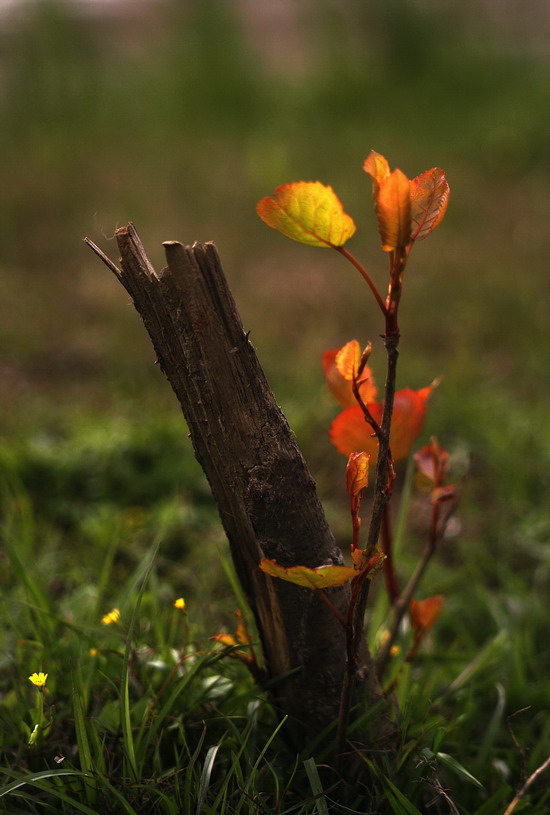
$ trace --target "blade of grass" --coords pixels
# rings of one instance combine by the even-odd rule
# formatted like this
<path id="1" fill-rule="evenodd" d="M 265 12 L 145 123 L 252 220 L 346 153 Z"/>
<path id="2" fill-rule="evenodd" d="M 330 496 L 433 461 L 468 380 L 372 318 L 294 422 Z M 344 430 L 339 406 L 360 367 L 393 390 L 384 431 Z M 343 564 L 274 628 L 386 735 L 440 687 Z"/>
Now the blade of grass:
<path id="1" fill-rule="evenodd" d="M 241 739 L 242 743 L 237 753 L 232 751 L 232 761 L 230 766 L 226 771 L 223 783 L 212 806 L 212 811 L 217 812 L 222 800 L 226 797 L 230 781 L 235 776 L 238 786 L 244 789 L 245 781 L 240 762 L 243 754 L 248 744 L 251 731 L 251 727 L 248 723 Z M 236 739 L 240 738 L 237 728 L 233 728 L 229 719 L 227 719 L 228 729 L 231 729 Z"/>
<path id="2" fill-rule="evenodd" d="M 206 726 L 204 726 L 197 746 L 193 754 L 190 759 L 185 777 L 184 790 L 184 795 L 183 799 L 184 803 L 184 815 L 191 815 L 192 791 L 193 786 L 195 765 L 200 755 L 206 735 Z"/>
<path id="3" fill-rule="evenodd" d="M 29 775 L 15 780 L 1 789 L 0 790 L 0 798 L 27 784 L 52 794 L 60 800 L 71 805 L 74 812 L 81 812 L 85 815 L 98 815 L 97 811 L 69 796 L 52 786 L 43 782 L 49 779 L 55 779 L 61 776 L 68 776 L 86 778 L 90 778 L 89 774 L 78 771 L 68 770 L 46 770 Z M 10 773 L 9 769 L 3 772 Z"/>
<path id="4" fill-rule="evenodd" d="M 108 789 L 111 795 L 119 802 L 120 806 L 124 812 L 128 815 L 140 815 L 130 804 L 118 790 L 109 782 L 107 778 L 103 777 L 102 780 L 102 786 Z M 94 815 L 98 815 L 98 813 L 94 813 Z"/>
<path id="5" fill-rule="evenodd" d="M 502 629 L 486 644 L 461 672 L 436 698 L 441 699 L 455 692 L 469 682 L 475 674 L 484 669 L 495 659 L 500 658 L 503 654 L 509 650 L 509 637 L 507 631 Z"/>
<path id="6" fill-rule="evenodd" d="M 322 784 L 314 758 L 312 757 L 303 762 L 307 774 L 311 789 L 313 793 L 315 801 L 315 805 L 318 815 L 328 815 L 328 808 Z"/>
<path id="7" fill-rule="evenodd" d="M 206 755 L 201 775 L 198 792 L 196 815 L 200 815 L 207 796 L 212 770 L 217 753 L 221 746 L 221 742 L 209 748 Z"/>
<path id="8" fill-rule="evenodd" d="M 386 795 L 386 799 L 390 805 L 395 815 L 423 815 L 412 802 L 408 800 L 405 796 L 379 768 L 376 764 L 364 756 L 360 755 L 360 757 L 382 784 Z"/>
<path id="9" fill-rule="evenodd" d="M 54 627 L 52 619 L 53 614 L 48 599 L 42 589 L 36 581 L 32 579 L 32 570 L 27 567 L 20 558 L 16 548 L 8 537 L 5 542 L 9 561 L 15 574 L 25 589 L 30 603 L 29 607 L 32 611 L 36 629 L 42 633 L 42 639 L 43 637 L 49 644 L 54 633 Z"/>
<path id="10" fill-rule="evenodd" d="M 495 745 L 500 725 L 501 725 L 506 704 L 506 695 L 504 687 L 500 683 L 496 683 L 496 688 L 498 696 L 496 705 L 490 720 L 486 729 L 474 763 L 475 771 L 479 773 L 488 760 L 489 755 Z"/>
<path id="11" fill-rule="evenodd" d="M 73 671 L 72 696 L 74 721 L 81 768 L 85 772 L 90 772 L 94 770 L 94 764 L 91 753 L 81 697 L 77 688 L 82 684 L 80 665 L 76 665 Z"/>
<path id="12" fill-rule="evenodd" d="M 137 781 L 139 776 L 131 721 L 131 714 L 129 694 L 129 665 L 133 634 L 137 623 L 138 615 L 144 591 L 155 561 L 160 545 L 160 538 L 157 538 L 138 569 L 138 574 L 143 573 L 141 584 L 132 612 L 127 633 L 121 677 L 121 721 L 123 737 L 123 742 L 127 759 L 133 776 Z M 144 570 L 144 563 L 149 563 Z"/>
<path id="13" fill-rule="evenodd" d="M 247 800 L 248 794 L 255 780 L 259 766 L 264 759 L 264 757 L 270 746 L 289 717 L 285 715 L 279 723 L 267 741 L 250 771 L 246 784 L 243 790 L 243 796 L 236 810 L 236 813 L 240 812 L 242 804 Z"/>

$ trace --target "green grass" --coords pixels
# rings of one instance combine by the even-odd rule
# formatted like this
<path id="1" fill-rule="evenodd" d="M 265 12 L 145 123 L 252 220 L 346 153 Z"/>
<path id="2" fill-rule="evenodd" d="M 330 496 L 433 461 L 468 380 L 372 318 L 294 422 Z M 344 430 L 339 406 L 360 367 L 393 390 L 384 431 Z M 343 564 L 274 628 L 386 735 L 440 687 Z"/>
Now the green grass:
<path id="1" fill-rule="evenodd" d="M 3 811 L 10 812 L 195 812 L 200 801 L 204 812 L 324 812 L 366 807 L 365 798 L 321 765 L 330 764 L 330 745 L 321 744 L 297 757 L 288 747 L 265 692 L 255 686 L 243 667 L 208 639 L 222 628 L 233 631 L 232 609 L 238 605 L 220 562 L 221 535 L 215 513 L 179 426 L 125 424 L 125 433 L 88 419 L 57 438 L 54 454 L 31 438 L 12 451 L 8 477 L 4 478 L 5 562 L 2 571 L 2 672 L 0 703 Z M 463 813 L 499 814 L 521 780 L 544 761 L 548 735 L 546 678 L 550 662 L 545 636 L 548 570 L 525 545 L 516 548 L 511 530 L 493 549 L 479 545 L 480 535 L 496 534 L 498 522 L 489 512 L 488 529 L 478 530 L 477 477 L 466 491 L 460 517 L 463 528 L 458 538 L 447 541 L 429 570 L 421 594 L 444 593 L 447 599 L 441 619 L 412 666 L 401 662 L 411 635 L 405 630 L 391 671 L 403 717 L 402 753 L 396 770 L 379 771 L 379 789 L 374 811 L 407 812 L 402 797 L 420 811 L 440 783 Z M 149 469 L 150 489 L 136 506 L 132 469 L 117 472 L 117 460 L 131 459 L 144 449 L 155 450 L 155 465 Z M 37 669 L 48 673 L 44 718 L 51 724 L 38 748 L 29 747 L 28 740 L 35 723 L 37 692 L 26 678 Z M 423 535 L 418 521 L 399 543 L 398 567 L 403 579 L 411 570 Z M 371 614 L 370 634 L 373 644 L 384 623 L 387 604 L 380 580 Z M 541 812 L 549 799 L 539 785 L 527 798 L 523 811 Z M 68 515 L 65 482 L 81 482 L 82 498 Z M 81 461 L 93 462 L 95 456 L 104 466 L 87 471 L 96 491 L 88 497 Z M 180 488 L 167 502 L 163 478 L 169 471 Z M 120 624 L 103 626 L 100 618 L 114 607 L 121 610 Z M 198 516 L 180 511 L 188 502 L 204 509 Z M 171 605 L 182 594 L 188 602 L 184 614 Z M 413 492 L 412 511 L 418 513 L 421 498 Z M 343 535 L 347 522 L 342 508 L 339 525 Z"/>
<path id="2" fill-rule="evenodd" d="M 0 813 L 316 813 L 335 812 L 448 813 L 441 786 L 462 815 L 502 815 L 517 788 L 547 758 L 550 655 L 547 641 L 549 464 L 548 289 L 548 72 L 543 60 L 494 34 L 489 21 L 453 2 L 438 10 L 402 0 L 374 6 L 350 0 L 345 11 L 317 2 L 295 23 L 302 63 L 283 53 L 274 67 L 263 55 L 265 31 L 252 40 L 227 3 L 164 4 L 156 17 L 131 29 L 110 22 L 87 23 L 52 3 L 44 3 L 2 36 L 0 165 L 5 193 L 0 200 L 0 366 L 2 533 L 0 560 Z M 379 383 L 383 376 L 377 316 L 366 300 L 361 280 L 335 255 L 288 243 L 257 221 L 255 202 L 281 183 L 304 178 L 331 183 L 360 227 L 351 247 L 383 288 L 387 268 L 380 256 L 362 160 L 373 147 L 411 176 L 436 164 L 446 169 L 453 193 L 445 223 L 412 257 L 403 300 L 399 386 L 421 387 L 442 373 L 443 382 L 432 397 L 424 437 L 434 433 L 452 453 L 456 478 L 466 477 L 456 528 L 428 569 L 421 595 L 445 594 L 445 611 L 412 666 L 402 662 L 412 634 L 404 629 L 392 669 L 403 718 L 402 750 L 396 769 L 365 766 L 366 777 L 377 776 L 372 801 L 334 774 L 327 744 L 293 754 L 264 689 L 256 687 L 242 665 L 209 640 L 214 633 L 234 630 L 234 608 L 242 605 L 209 489 L 191 452 L 176 401 L 159 372 L 144 332 L 123 291 L 80 243 L 86 233 L 116 259 L 110 235 L 125 220 L 135 221 L 156 266 L 163 262 L 160 244 L 165 239 L 216 240 L 247 329 L 314 474 L 339 545 L 349 546 L 342 459 L 327 443 L 326 428 L 337 411 L 321 386 L 320 354 L 353 337 L 374 342 L 373 366 Z M 407 522 L 401 529 L 397 569 L 403 581 L 411 572 L 424 542 L 425 512 L 421 497 L 412 493 Z M 28 747 L 40 699 L 27 677 L 38 669 L 48 672 L 43 743 Z M 380 580 L 368 613 L 372 648 L 386 624 L 387 605 Z M 543 778 L 514 811 L 539 815 L 550 807 Z M 116 606 L 121 624 L 104 627 L 101 617 Z M 184 615 L 172 605 L 181 595 L 188 601 Z"/>

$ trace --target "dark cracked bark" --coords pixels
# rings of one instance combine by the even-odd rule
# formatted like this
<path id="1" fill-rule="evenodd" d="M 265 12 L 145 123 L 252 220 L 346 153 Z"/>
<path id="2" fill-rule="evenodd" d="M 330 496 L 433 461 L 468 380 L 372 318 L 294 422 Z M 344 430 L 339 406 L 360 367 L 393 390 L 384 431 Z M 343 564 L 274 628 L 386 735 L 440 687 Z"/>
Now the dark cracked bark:
<path id="1" fill-rule="evenodd" d="M 343 562 L 340 550 L 336 547 L 310 475 L 285 418 L 275 400 L 239 316 L 213 243 L 184 246 L 176 242 L 164 243 L 168 267 L 157 273 L 149 262 L 135 228 L 131 224 L 115 232 L 121 256 L 120 269 L 89 241 L 88 242 L 125 286 L 151 337 L 159 362 L 180 403 L 187 422 L 195 454 L 209 481 L 229 543 L 235 568 L 256 619 L 270 678 L 278 678 L 270 692 L 281 713 L 290 714 L 289 727 L 295 743 L 299 748 L 336 718 L 345 663 L 346 642 L 343 628 L 315 591 L 267 577 L 257 566 L 261 557 L 275 559 L 284 566 L 303 565 L 311 567 Z M 350 598 L 348 585 L 326 591 L 335 607 L 344 615 Z M 368 703 L 373 704 L 381 699 L 372 671 L 364 671 Z M 384 713 L 373 734 L 379 750 L 391 729 Z"/>

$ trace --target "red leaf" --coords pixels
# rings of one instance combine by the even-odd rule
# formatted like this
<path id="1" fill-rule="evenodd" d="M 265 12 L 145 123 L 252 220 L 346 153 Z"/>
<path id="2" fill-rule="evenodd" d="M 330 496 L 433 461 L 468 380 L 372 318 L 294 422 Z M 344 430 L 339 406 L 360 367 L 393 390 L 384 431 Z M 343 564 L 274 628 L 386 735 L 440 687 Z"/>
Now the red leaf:
<path id="1" fill-rule="evenodd" d="M 429 443 L 420 449 L 414 456 L 415 461 L 418 473 L 433 484 L 440 485 L 446 472 L 447 472 L 449 455 L 447 451 L 439 445 L 436 438 L 432 437 Z"/>
<path id="2" fill-rule="evenodd" d="M 444 171 L 438 168 L 433 168 L 418 176 L 410 181 L 412 229 L 411 240 L 423 240 L 433 231 L 442 220 L 445 214 L 449 199 L 450 191 Z"/>
<path id="3" fill-rule="evenodd" d="M 390 445 L 394 461 L 406 458 L 413 443 L 421 431 L 427 408 L 427 401 L 436 383 L 417 391 L 408 388 L 397 391 L 394 398 L 394 407 L 390 435 Z M 378 450 L 378 442 L 370 426 L 365 420 L 362 410 L 359 406 L 351 406 L 342 411 L 332 423 L 330 431 L 330 440 L 339 451 L 347 456 L 359 449 L 370 455 L 370 467 L 375 468 Z M 382 418 L 383 404 L 370 402 L 367 406 L 374 420 L 380 425 Z"/>
<path id="4" fill-rule="evenodd" d="M 420 601 L 411 600 L 409 609 L 413 628 L 418 631 L 426 631 L 434 624 L 440 615 L 443 607 L 444 599 L 444 595 L 437 595 Z"/>

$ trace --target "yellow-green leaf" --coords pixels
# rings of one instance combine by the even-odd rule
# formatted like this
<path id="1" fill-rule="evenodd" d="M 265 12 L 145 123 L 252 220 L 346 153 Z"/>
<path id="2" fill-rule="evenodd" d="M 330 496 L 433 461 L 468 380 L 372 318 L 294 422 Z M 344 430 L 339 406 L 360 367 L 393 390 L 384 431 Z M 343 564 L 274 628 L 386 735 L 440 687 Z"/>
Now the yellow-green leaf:
<path id="1" fill-rule="evenodd" d="M 319 182 L 302 182 L 288 184 L 277 187 L 273 197 L 265 197 L 257 204 L 257 213 L 266 224 L 292 239 L 308 245 L 323 247 L 341 247 L 354 233 L 356 228 L 353 219 L 346 214 L 340 201 L 330 186 L 326 186 Z"/>
<path id="2" fill-rule="evenodd" d="M 280 565 L 274 560 L 263 558 L 259 565 L 261 570 L 272 577 L 276 577 L 303 587 L 318 589 L 341 585 L 358 574 L 353 567 L 333 565 L 321 566 L 313 569 L 303 566 L 298 566 L 286 568 Z"/>

